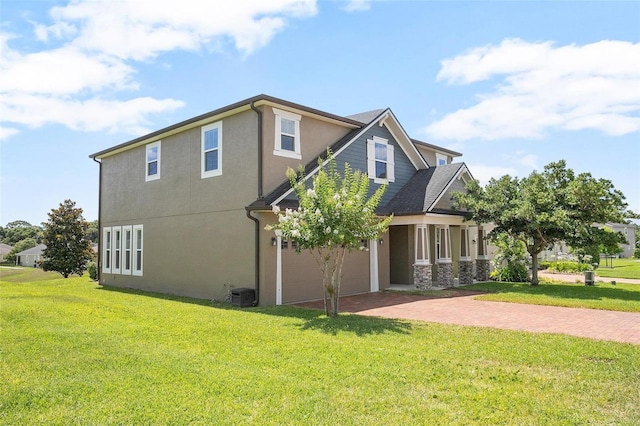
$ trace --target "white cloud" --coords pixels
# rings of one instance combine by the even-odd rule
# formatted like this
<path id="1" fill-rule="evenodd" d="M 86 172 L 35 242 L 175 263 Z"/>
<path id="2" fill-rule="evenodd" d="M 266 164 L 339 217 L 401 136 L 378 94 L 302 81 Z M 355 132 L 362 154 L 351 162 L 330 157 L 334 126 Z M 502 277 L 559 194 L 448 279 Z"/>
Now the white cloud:
<path id="1" fill-rule="evenodd" d="M 147 97 L 141 97 L 123 101 L 107 100 L 96 97 L 85 100 L 69 99 L 52 96 L 23 94 L 16 94 L 3 97 L 2 103 L 3 115 L 3 120 L 22 124 L 34 128 L 53 123 L 61 124 L 73 130 L 90 131 L 124 132 L 132 134 L 141 134 L 150 131 L 144 124 L 148 124 L 148 115 L 153 114 L 170 112 L 184 105 L 181 101 L 170 99 L 155 99 Z"/>
<path id="2" fill-rule="evenodd" d="M 351 0 L 347 1 L 347 4 L 342 9 L 348 12 L 353 12 L 366 11 L 370 9 L 372 0 Z"/>
<path id="3" fill-rule="evenodd" d="M 609 135 L 623 135 L 640 130 L 640 66 L 640 43 L 606 40 L 581 46 L 571 45 L 556 47 L 551 42 L 530 43 L 517 39 L 509 39 L 496 46 L 490 45 L 472 49 L 452 59 L 443 60 L 437 79 L 452 84 L 466 84 L 493 79 L 500 79 L 493 92 L 479 95 L 476 105 L 449 113 L 423 130 L 433 138 L 462 140 L 477 139 L 488 140 L 506 138 L 540 138 L 549 130 L 567 130 L 594 129 Z"/>
<path id="4" fill-rule="evenodd" d="M 283 29 L 287 22 L 286 18 L 312 16 L 317 13 L 315 0 L 276 0 L 245 2 L 234 0 L 218 0 L 214 2 L 203 2 L 199 0 L 181 0 L 177 8 L 175 0 L 163 0 L 149 1 L 135 0 L 131 1 L 84 1 L 53 8 L 51 14 L 56 22 L 50 28 L 52 33 L 60 33 L 60 25 L 73 25 L 79 34 L 74 40 L 74 44 L 84 49 L 98 51 L 126 59 L 142 60 L 154 57 L 160 53 L 177 49 L 194 50 L 204 45 L 216 42 L 218 38 L 232 40 L 236 48 L 247 55 L 267 44 L 277 32 Z"/>
<path id="5" fill-rule="evenodd" d="M 50 9 L 50 23 L 31 22 L 34 38 L 49 47 L 39 51 L 22 52 L 11 48 L 10 41 L 15 35 L 0 32 L 0 115 L 3 122 L 36 127 L 51 123 L 58 123 L 75 130 L 94 131 L 121 131 L 138 134 L 147 131 L 148 117 L 152 114 L 169 112 L 184 105 L 180 100 L 143 97 L 126 98 L 121 92 L 140 89 L 135 77 L 137 63 L 153 61 L 160 54 L 174 50 L 222 49 L 229 43 L 244 56 L 264 46 L 294 18 L 313 16 L 317 13 L 315 0 L 270 0 L 247 2 L 231 0 L 204 2 L 197 0 L 180 0 L 178 8 L 174 0 L 134 1 L 77 0 Z M 10 137 L 20 130 L 6 127 L 1 137 Z"/>
<path id="6" fill-rule="evenodd" d="M 107 88 L 119 90 L 136 88 L 137 86 L 132 80 L 133 69 L 116 58 L 102 54 L 95 54 L 91 55 L 70 46 L 65 46 L 60 48 L 22 55 L 18 52 L 5 48 L 2 56 L 0 91 L 7 93 L 24 93 L 65 95 L 78 93 L 86 90 L 97 91 Z"/>
<path id="7" fill-rule="evenodd" d="M 8 127 L 0 126 L 0 141 L 7 139 L 12 136 L 19 133 L 18 129 Z"/>

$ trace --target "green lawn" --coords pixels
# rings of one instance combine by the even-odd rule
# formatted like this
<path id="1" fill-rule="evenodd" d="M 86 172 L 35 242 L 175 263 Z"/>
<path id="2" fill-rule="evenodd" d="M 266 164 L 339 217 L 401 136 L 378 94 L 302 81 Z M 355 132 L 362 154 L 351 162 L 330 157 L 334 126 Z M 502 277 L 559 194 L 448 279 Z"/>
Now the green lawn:
<path id="1" fill-rule="evenodd" d="M 482 283 L 461 287 L 469 290 L 490 292 L 488 294 L 479 296 L 475 299 L 507 302 L 596 309 L 633 312 L 640 312 L 640 284 L 622 284 L 618 283 L 614 286 L 609 282 L 598 282 L 593 286 L 587 286 L 583 284 L 567 283 L 543 280 L 536 288 L 527 283 L 491 282 Z"/>
<path id="2" fill-rule="evenodd" d="M 635 425 L 640 417 L 640 346 L 561 336 L 413 322 L 345 315 L 331 321 L 318 311 L 289 307 L 234 309 L 202 301 L 100 287 L 86 278 L 63 279 L 40 271 L 0 269 L 0 424 L 100 424 L 248 424 L 433 425 L 502 424 L 535 425 L 602 424 Z"/>
<path id="3" fill-rule="evenodd" d="M 600 266 L 596 271 L 596 277 L 618 278 L 640 279 L 640 259 L 630 259 L 626 258 L 624 259 L 611 259 L 607 261 L 613 264 L 613 268 L 605 266 L 605 260 L 600 261 Z"/>

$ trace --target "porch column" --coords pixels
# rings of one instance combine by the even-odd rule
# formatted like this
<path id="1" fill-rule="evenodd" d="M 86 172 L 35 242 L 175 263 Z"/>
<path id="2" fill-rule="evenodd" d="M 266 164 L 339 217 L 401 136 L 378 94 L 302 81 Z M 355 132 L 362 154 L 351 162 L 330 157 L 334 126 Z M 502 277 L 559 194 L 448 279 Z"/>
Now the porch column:
<path id="1" fill-rule="evenodd" d="M 415 260 L 413 267 L 414 284 L 417 289 L 424 290 L 432 288 L 432 267 L 430 261 L 429 236 L 428 225 L 415 225 Z"/>
<path id="2" fill-rule="evenodd" d="M 451 249 L 450 230 L 449 225 L 440 225 L 437 229 L 438 235 L 437 246 L 439 251 L 437 263 L 438 267 L 437 278 L 438 285 L 441 287 L 449 287 L 453 286 L 454 281 L 453 266 L 451 254 Z"/>
<path id="3" fill-rule="evenodd" d="M 370 292 L 379 292 L 379 277 L 378 254 L 378 240 L 369 240 L 370 254 Z"/>
<path id="4" fill-rule="evenodd" d="M 459 285 L 468 285 L 473 283 L 473 262 L 471 256 L 470 247 L 469 230 L 466 225 L 461 225 L 460 230 L 460 246 L 459 269 Z"/>
<path id="5" fill-rule="evenodd" d="M 477 251 L 476 268 L 476 281 L 488 281 L 490 272 L 490 262 L 488 254 L 487 244 L 486 237 L 486 231 L 482 225 L 478 227 L 477 243 L 478 247 Z"/>
<path id="6" fill-rule="evenodd" d="M 276 232 L 276 247 L 277 251 L 276 258 L 276 305 L 282 305 L 282 240 L 281 233 L 278 229 Z"/>

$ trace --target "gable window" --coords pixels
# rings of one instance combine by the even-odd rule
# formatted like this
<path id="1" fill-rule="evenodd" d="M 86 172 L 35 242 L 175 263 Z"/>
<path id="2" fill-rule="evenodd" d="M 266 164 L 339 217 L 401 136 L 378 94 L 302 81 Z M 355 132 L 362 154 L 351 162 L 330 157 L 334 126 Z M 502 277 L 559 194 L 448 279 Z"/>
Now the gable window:
<path id="1" fill-rule="evenodd" d="M 207 178 L 221 175 L 221 164 L 222 160 L 221 156 L 222 138 L 222 122 L 217 122 L 212 124 L 202 127 L 201 134 L 201 178 Z"/>
<path id="2" fill-rule="evenodd" d="M 146 151 L 145 174 L 145 180 L 148 181 L 156 180 L 160 178 L 161 145 L 161 141 L 157 141 L 146 145 Z"/>
<path id="3" fill-rule="evenodd" d="M 273 108 L 275 116 L 275 134 L 274 155 L 298 159 L 302 159 L 300 144 L 300 124 L 301 116 L 293 113 Z"/>
<path id="4" fill-rule="evenodd" d="M 368 177 L 374 180 L 375 183 L 386 183 L 395 181 L 394 164 L 394 149 L 393 145 L 389 144 L 387 139 L 373 136 L 373 139 L 367 140 L 367 151 L 368 173 Z"/>
<path id="5" fill-rule="evenodd" d="M 447 156 L 442 154 L 436 153 L 436 162 L 437 166 L 446 165 L 447 163 Z"/>

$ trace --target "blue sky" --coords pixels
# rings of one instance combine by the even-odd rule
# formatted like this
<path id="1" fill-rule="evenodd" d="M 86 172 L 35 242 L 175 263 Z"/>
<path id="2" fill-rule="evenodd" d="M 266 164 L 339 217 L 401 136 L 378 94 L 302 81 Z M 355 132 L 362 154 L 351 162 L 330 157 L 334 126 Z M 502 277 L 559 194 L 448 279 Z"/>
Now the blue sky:
<path id="1" fill-rule="evenodd" d="M 87 155 L 188 118 L 263 93 L 343 116 L 390 106 L 410 136 L 459 151 L 474 176 L 482 182 L 507 174 L 525 176 L 551 162 L 565 158 L 570 168 L 612 181 L 625 195 L 631 209 L 640 212 L 640 1 L 536 2 L 327 1 L 281 0 L 246 2 L 219 0 L 214 2 L 182 1 L 2 1 L 0 13 L 0 91 L 1 225 L 20 219 L 36 224 L 47 220 L 47 213 L 68 197 L 77 202 L 87 220 L 98 219 L 98 166 Z"/>

